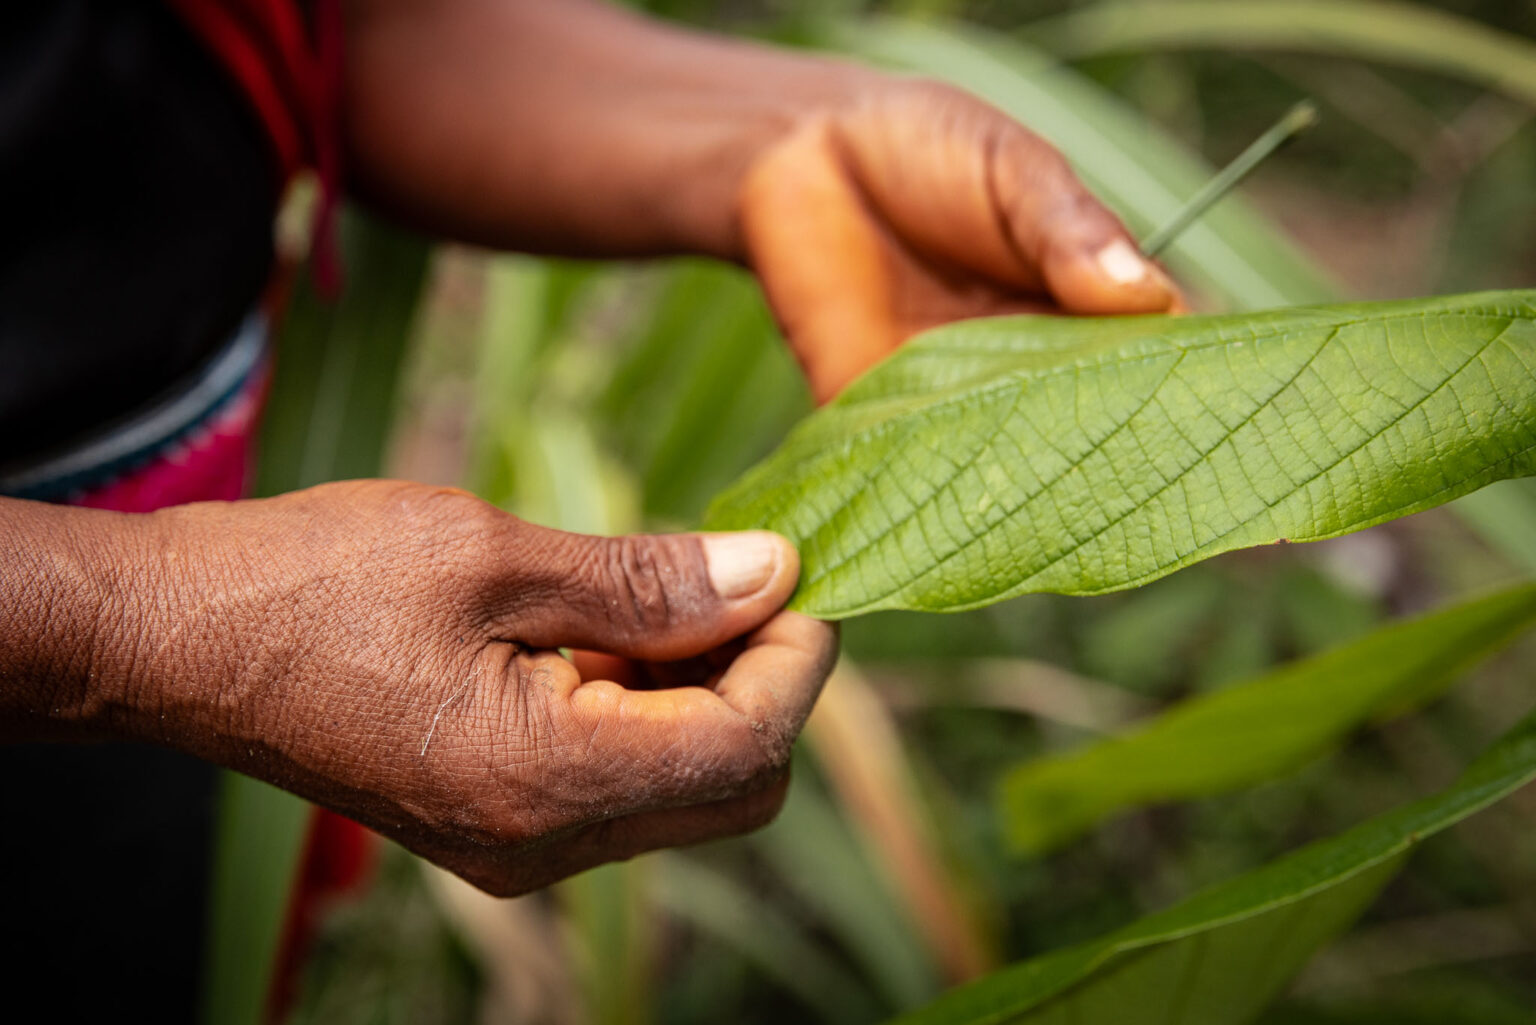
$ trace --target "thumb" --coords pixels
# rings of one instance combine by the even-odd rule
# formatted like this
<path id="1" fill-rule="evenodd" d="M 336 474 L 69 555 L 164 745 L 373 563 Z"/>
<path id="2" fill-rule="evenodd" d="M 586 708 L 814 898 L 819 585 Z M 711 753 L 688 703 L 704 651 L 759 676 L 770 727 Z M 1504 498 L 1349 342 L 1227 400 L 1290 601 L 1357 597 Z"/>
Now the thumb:
<path id="1" fill-rule="evenodd" d="M 1050 294 L 1065 311 L 1082 314 L 1116 314 L 1165 312 L 1180 306 L 1180 296 L 1171 281 L 1150 259 L 1143 257 L 1115 216 L 1085 193 L 1082 201 L 1067 203 L 1039 227 L 1037 247 L 1040 270 Z"/>
<path id="2" fill-rule="evenodd" d="M 510 588 L 524 591 L 522 598 L 513 594 L 509 627 L 517 640 L 538 648 L 574 647 L 651 661 L 670 661 L 699 655 L 758 627 L 785 605 L 800 575 L 798 553 L 786 538 L 767 531 L 604 537 L 576 534 L 529 526 L 535 559 L 533 579 L 517 574 L 533 586 L 526 590 L 509 580 Z"/>

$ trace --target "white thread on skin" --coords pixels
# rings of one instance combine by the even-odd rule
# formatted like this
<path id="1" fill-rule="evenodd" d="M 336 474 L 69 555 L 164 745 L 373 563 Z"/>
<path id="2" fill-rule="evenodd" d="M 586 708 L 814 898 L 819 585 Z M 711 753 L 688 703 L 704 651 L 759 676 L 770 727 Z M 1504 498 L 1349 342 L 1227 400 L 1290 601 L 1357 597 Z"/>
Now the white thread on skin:
<path id="1" fill-rule="evenodd" d="M 478 678 L 480 670 L 477 666 L 474 673 L 464 681 L 456 692 L 440 704 L 432 720 L 420 752 L 420 756 L 424 757 L 432 739 L 439 721 L 446 709 L 462 697 L 469 687 Z"/>

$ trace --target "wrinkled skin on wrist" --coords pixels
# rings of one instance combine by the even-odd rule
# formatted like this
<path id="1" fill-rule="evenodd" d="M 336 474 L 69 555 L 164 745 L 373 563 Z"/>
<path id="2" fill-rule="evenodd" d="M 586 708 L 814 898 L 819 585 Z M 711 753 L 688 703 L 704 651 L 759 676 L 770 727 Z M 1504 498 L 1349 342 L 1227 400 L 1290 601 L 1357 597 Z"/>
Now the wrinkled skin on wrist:
<path id="1" fill-rule="evenodd" d="M 759 587 L 736 599 L 720 597 L 699 535 L 594 539 L 521 522 L 462 492 L 393 482 L 348 482 L 269 500 L 182 507 L 152 516 L 153 585 L 123 622 L 148 623 L 135 640 L 113 635 L 106 643 L 135 650 L 110 705 L 115 731 L 167 744 L 258 776 L 352 816 L 495 894 L 519 894 L 588 867 L 650 849 L 738 833 L 766 823 L 782 803 L 789 748 L 836 657 L 832 627 L 781 609 L 799 572 L 792 547 L 770 534 L 773 568 Z M 583 649 L 572 663 L 554 649 Z"/>
<path id="2" fill-rule="evenodd" d="M 807 112 L 794 129 L 763 150 L 742 180 L 739 214 L 748 257 L 819 401 L 825 401 L 913 334 L 932 326 L 967 317 L 1024 312 L 1094 314 L 1148 313 L 1182 309 L 1177 291 L 1159 269 L 1141 257 L 1122 224 L 1084 188 L 1055 148 L 1001 112 L 956 88 L 931 81 L 872 75 L 851 100 Z"/>

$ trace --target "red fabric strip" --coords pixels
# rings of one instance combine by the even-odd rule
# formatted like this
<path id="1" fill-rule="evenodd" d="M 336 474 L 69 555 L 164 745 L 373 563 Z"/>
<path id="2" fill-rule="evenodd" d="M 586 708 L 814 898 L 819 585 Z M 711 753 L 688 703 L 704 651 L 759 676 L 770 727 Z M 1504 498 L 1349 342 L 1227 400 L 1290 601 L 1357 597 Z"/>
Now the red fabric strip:
<path id="1" fill-rule="evenodd" d="M 259 117 L 277 157 L 281 176 L 285 181 L 309 162 L 311 133 L 295 111 L 289 91 L 279 84 L 267 47 L 230 8 L 204 0 L 169 0 L 187 25 L 199 36 L 234 78 Z"/>
<path id="2" fill-rule="evenodd" d="M 253 107 L 271 143 L 283 182 L 308 166 L 318 171 L 321 193 L 313 234 L 315 280 L 323 295 L 335 296 L 342 281 L 333 227 L 341 183 L 340 132 L 341 73 L 344 54 L 344 32 L 339 0 L 316 0 L 313 44 L 294 0 L 169 0 L 171 5 L 225 67 Z"/>

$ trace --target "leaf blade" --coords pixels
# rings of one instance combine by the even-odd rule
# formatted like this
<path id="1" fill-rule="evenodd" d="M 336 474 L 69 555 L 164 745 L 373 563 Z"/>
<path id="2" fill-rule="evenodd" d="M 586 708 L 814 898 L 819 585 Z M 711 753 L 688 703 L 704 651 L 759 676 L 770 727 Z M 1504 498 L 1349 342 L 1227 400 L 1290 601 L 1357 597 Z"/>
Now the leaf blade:
<path id="1" fill-rule="evenodd" d="M 1098 939 L 1013 966 L 949 993 L 915 1013 L 897 1020 L 905 1025 L 976 1025 L 1014 1021 L 1126 1022 L 1127 1007 L 1157 1005 L 1146 996 L 1165 971 L 1156 963 L 1138 980 L 1139 1005 L 1118 998 L 1115 969 L 1139 955 L 1152 956 L 1205 935 L 1204 947 L 1221 951 L 1232 926 L 1255 929 L 1274 925 L 1268 916 L 1287 913 L 1295 918 L 1278 932 L 1305 940 L 1288 944 L 1283 956 L 1268 954 L 1274 968 L 1260 966 L 1244 990 L 1261 999 L 1276 991 L 1311 951 L 1365 907 L 1413 846 L 1536 779 L 1536 715 L 1531 715 L 1488 749 L 1449 789 L 1378 816 L 1338 836 L 1310 845 Z M 1221 1016 L 1190 1018 L 1210 1022 L 1241 1021 L 1260 1004 L 1220 1007 Z M 1215 1008 L 1199 985 L 1185 998 Z"/>
<path id="2" fill-rule="evenodd" d="M 1302 764 L 1369 719 L 1396 714 L 1439 693 L 1454 680 L 1460 670 L 1505 645 L 1536 622 L 1536 586 L 1528 583 L 1381 628 L 1362 638 L 1215 693 L 1190 700 L 1124 735 L 1017 766 L 1004 777 L 1000 790 L 1008 839 L 1018 849 L 1037 852 L 1056 846 L 1119 810 L 1148 803 L 1196 798 L 1238 789 Z"/>
<path id="3" fill-rule="evenodd" d="M 1220 552 L 1267 542 L 1321 540 L 1436 505 L 1499 479 L 1536 472 L 1536 292 L 1498 292 L 1402 302 L 1293 308 L 1246 316 L 1087 318 L 1005 317 L 959 323 L 922 334 L 800 425 L 779 449 L 718 498 L 706 520 L 711 529 L 768 528 L 782 532 L 802 549 L 803 577 L 792 608 L 833 620 L 882 608 L 957 611 L 1040 590 L 1087 595 L 1135 586 Z"/>
<path id="4" fill-rule="evenodd" d="M 1032 24 L 1027 34 L 1067 60 L 1100 53 L 1197 48 L 1291 50 L 1376 61 L 1460 78 L 1536 106 L 1536 47 L 1520 36 L 1428 5 L 1382 0 L 1249 0 L 1241 5 L 1214 0 L 1166 0 L 1154 6 L 1133 2 L 1102 3 Z"/>

